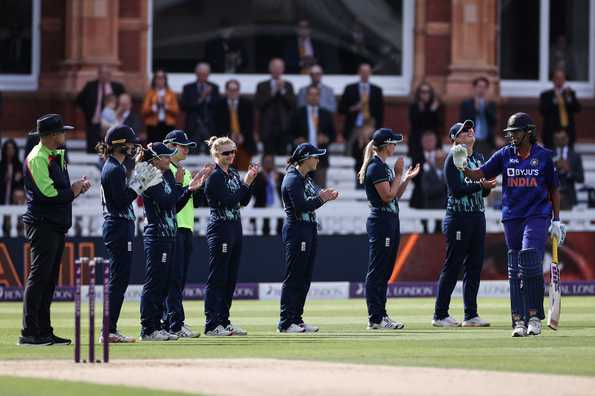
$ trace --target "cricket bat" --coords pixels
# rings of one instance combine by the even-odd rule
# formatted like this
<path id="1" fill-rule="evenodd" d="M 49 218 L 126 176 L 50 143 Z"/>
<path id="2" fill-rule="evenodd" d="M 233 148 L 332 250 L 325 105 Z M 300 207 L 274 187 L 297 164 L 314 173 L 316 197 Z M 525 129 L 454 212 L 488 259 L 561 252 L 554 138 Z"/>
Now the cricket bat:
<path id="1" fill-rule="evenodd" d="M 555 238 L 552 239 L 552 259 L 550 269 L 549 299 L 549 303 L 547 323 L 548 327 L 553 330 L 557 330 L 559 325 L 561 304 L 560 272 L 558 264 L 558 240 Z"/>

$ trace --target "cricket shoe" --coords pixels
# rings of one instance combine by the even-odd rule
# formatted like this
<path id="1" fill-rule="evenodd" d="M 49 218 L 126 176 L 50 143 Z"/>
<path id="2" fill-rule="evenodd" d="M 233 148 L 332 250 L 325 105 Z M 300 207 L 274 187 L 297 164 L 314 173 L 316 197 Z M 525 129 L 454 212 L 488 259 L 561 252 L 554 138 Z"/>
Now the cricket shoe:
<path id="1" fill-rule="evenodd" d="M 288 328 L 284 329 L 277 328 L 279 329 L 276 330 L 280 333 L 303 333 L 305 332 L 305 328 L 300 326 L 296 324 L 291 324 Z"/>
<path id="2" fill-rule="evenodd" d="M 400 330 L 404 328 L 405 327 L 404 323 L 392 320 L 389 316 L 384 316 L 386 317 L 383 317 L 380 323 L 373 323 L 369 322 L 367 328 L 369 330 L 375 330 L 379 329 L 390 330 Z"/>
<path id="3" fill-rule="evenodd" d="M 541 334 L 542 324 L 541 326 L 541 321 L 539 318 L 535 317 L 531 317 L 528 322 L 527 336 L 528 335 L 530 335 L 537 336 Z"/>
<path id="4" fill-rule="evenodd" d="M 221 325 L 218 325 L 217 327 L 212 330 L 205 332 L 205 336 L 230 336 L 233 334 L 232 333 Z"/>
<path id="5" fill-rule="evenodd" d="M 310 325 L 302 322 L 302 323 L 298 325 L 304 329 L 304 332 L 309 333 L 317 332 L 319 331 L 319 327 L 317 326 Z"/>
<path id="6" fill-rule="evenodd" d="M 59 337 L 54 334 L 53 334 L 50 336 L 52 340 L 52 345 L 69 345 L 71 344 L 71 340 L 66 338 Z"/>
<path id="7" fill-rule="evenodd" d="M 168 337 L 168 340 L 170 340 L 174 341 L 179 339 L 180 337 L 177 335 L 166 330 L 163 329 L 159 331 L 164 335 Z"/>
<path id="8" fill-rule="evenodd" d="M 51 336 L 46 337 L 24 336 L 20 336 L 18 341 L 17 344 L 19 346 L 48 346 L 53 344 L 53 341 Z"/>
<path id="9" fill-rule="evenodd" d="M 190 327 L 186 325 L 182 325 L 182 326 L 179 331 L 172 333 L 179 337 L 180 338 L 197 338 L 201 335 L 199 334 L 201 333 L 193 331 Z"/>
<path id="10" fill-rule="evenodd" d="M 164 333 L 160 330 L 156 330 L 149 334 L 145 334 L 141 335 L 141 341 L 168 341 L 169 337 L 168 333 Z"/>
<path id="11" fill-rule="evenodd" d="M 475 317 L 467 320 L 463 320 L 462 327 L 489 327 L 491 323 L 485 320 L 484 320 L 478 316 Z"/>
<path id="12" fill-rule="evenodd" d="M 460 327 L 461 323 L 457 320 L 451 316 L 447 316 L 446 318 L 440 319 L 433 319 L 432 322 L 432 326 L 437 327 Z"/>
<path id="13" fill-rule="evenodd" d="M 522 321 L 517 321 L 515 322 L 515 326 L 512 333 L 512 337 L 523 337 L 527 336 L 527 327 L 525 326 L 525 322 L 521 320 Z"/>
<path id="14" fill-rule="evenodd" d="M 108 338 L 108 342 L 111 343 L 132 343 L 136 342 L 136 339 L 132 337 L 126 336 L 116 331 L 117 332 L 111 333 L 109 333 Z M 103 343 L 103 336 L 102 334 L 99 338 L 99 343 Z"/>
<path id="15" fill-rule="evenodd" d="M 231 334 L 229 335 L 236 336 L 246 336 L 248 335 L 247 331 L 246 331 L 240 327 L 231 323 L 229 323 L 225 328 L 225 330 L 229 331 Z"/>

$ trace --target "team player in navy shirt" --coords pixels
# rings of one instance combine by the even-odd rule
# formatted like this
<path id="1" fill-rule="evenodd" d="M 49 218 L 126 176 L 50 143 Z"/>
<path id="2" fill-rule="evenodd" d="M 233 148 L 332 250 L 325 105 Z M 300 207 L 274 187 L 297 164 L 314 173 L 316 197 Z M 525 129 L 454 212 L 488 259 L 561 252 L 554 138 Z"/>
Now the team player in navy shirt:
<path id="1" fill-rule="evenodd" d="M 282 233 L 287 267 L 282 289 L 280 305 L 281 310 L 278 331 L 282 333 L 318 332 L 319 327 L 304 323 L 302 316 L 306 298 L 310 287 L 317 247 L 317 225 L 315 210 L 322 206 L 326 202 L 337 199 L 339 193 L 332 189 L 326 189 L 320 190 L 314 183 L 309 174 L 317 169 L 320 157 L 326 155 L 326 150 L 318 148 L 308 143 L 301 143 L 294 151 L 288 161 L 288 171 L 283 180 L 281 189 L 283 204 L 286 215 Z"/>
<path id="2" fill-rule="evenodd" d="M 135 217 L 132 207 L 132 203 L 137 196 L 152 186 L 161 183 L 162 178 L 161 171 L 146 163 L 140 163 L 127 183 L 127 172 L 123 162 L 132 159 L 138 145 L 138 141 L 133 129 L 127 126 L 119 125 L 108 130 L 104 142 L 97 145 L 96 150 L 105 161 L 101 174 L 101 196 L 104 220 L 103 227 L 103 238 L 110 261 L 109 297 L 110 313 L 109 343 L 135 342 L 134 338 L 121 334 L 116 328 L 125 294 L 129 281 L 132 262 Z"/>
<path id="3" fill-rule="evenodd" d="M 455 286 L 462 266 L 464 268 L 463 291 L 465 316 L 462 325 L 466 327 L 484 327 L 489 326 L 489 322 L 479 317 L 477 310 L 477 297 L 480 281 L 480 275 L 483 264 L 486 226 L 484 210 L 484 198 L 496 184 L 496 180 L 489 180 L 473 181 L 465 177 L 463 173 L 454 166 L 452 152 L 445 161 L 444 168 L 448 190 L 447 208 L 443 224 L 443 228 L 446 239 L 446 258 L 439 279 L 437 297 L 432 325 L 436 327 L 458 327 L 462 324 L 448 313 L 451 296 Z M 467 160 L 469 168 L 474 169 L 479 168 L 483 161 L 483 155 L 473 150 L 475 140 L 474 121 L 467 120 L 462 123 L 458 122 L 451 127 L 449 135 L 455 145 L 464 144 L 467 149 Z"/>
<path id="4" fill-rule="evenodd" d="M 169 280 L 174 267 L 171 263 L 174 258 L 177 227 L 176 215 L 178 208 L 182 208 L 194 192 L 203 184 L 211 169 L 206 167 L 196 174 L 186 188 L 177 183 L 174 176 L 170 169 L 170 158 L 176 154 L 176 149 L 170 149 L 165 144 L 158 142 L 149 144 L 143 154 L 143 160 L 158 168 L 162 173 L 162 182 L 147 189 L 142 194 L 145 210 L 144 245 L 146 265 L 145 272 L 145 281 L 141 297 L 141 341 L 158 341 L 175 340 L 179 337 L 162 328 L 162 315 L 168 290 Z"/>
<path id="5" fill-rule="evenodd" d="M 240 207 L 248 204 L 252 196 L 250 187 L 259 171 L 259 166 L 251 164 L 243 180 L 236 169 L 232 165 L 235 159 L 236 151 L 236 145 L 232 140 L 226 137 L 214 137 L 206 141 L 216 165 L 205 185 L 205 193 L 210 210 L 210 214 L 207 227 L 207 241 L 209 253 L 209 270 L 205 298 L 205 314 L 206 318 L 205 335 L 210 336 L 242 336 L 247 335 L 246 331 L 237 325 L 232 324 L 229 319 L 233 296 L 235 289 L 242 248 L 242 227 L 240 213 Z"/>
<path id="6" fill-rule="evenodd" d="M 390 318 L 386 310 L 387 288 L 397 254 L 400 238 L 400 230 L 397 201 L 402 195 L 409 181 L 419 173 L 419 164 L 408 169 L 403 177 L 404 162 L 402 158 L 398 158 L 392 170 L 386 163 L 387 158 L 394 154 L 397 143 L 403 140 L 402 135 L 398 134 L 387 128 L 382 128 L 374 132 L 372 139 L 364 149 L 364 159 L 363 164 L 358 174 L 359 182 L 364 184 L 370 210 L 366 225 L 369 243 L 369 261 L 365 285 L 368 314 L 368 330 L 387 329 L 391 330 L 404 328 L 404 324 Z"/>
<path id="7" fill-rule="evenodd" d="M 515 113 L 508 120 L 507 127 L 504 131 L 507 138 L 511 143 L 497 151 L 487 162 L 478 169 L 469 169 L 465 148 L 461 145 L 453 149 L 454 163 L 459 169 L 463 169 L 466 176 L 473 180 L 492 179 L 501 173 L 503 194 L 502 203 L 502 217 L 508 249 L 508 273 L 510 286 L 511 312 L 513 328 L 512 337 L 522 337 L 528 335 L 539 335 L 541 331 L 541 322 L 544 318 L 543 300 L 544 296 L 544 282 L 542 265 L 548 233 L 562 245 L 566 234 L 565 226 L 560 223 L 559 212 L 560 207 L 559 180 L 553 160 L 553 152 L 536 144 L 535 125 L 526 113 Z"/>

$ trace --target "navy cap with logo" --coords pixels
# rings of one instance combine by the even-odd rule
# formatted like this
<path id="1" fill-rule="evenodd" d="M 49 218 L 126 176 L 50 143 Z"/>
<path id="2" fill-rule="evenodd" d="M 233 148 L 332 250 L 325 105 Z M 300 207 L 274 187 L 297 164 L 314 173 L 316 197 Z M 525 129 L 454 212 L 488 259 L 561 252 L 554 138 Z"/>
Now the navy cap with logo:
<path id="1" fill-rule="evenodd" d="M 319 157 L 325 155 L 328 151 L 325 149 L 320 149 L 313 145 L 308 143 L 303 143 L 298 145 L 294 151 L 291 157 L 292 162 L 296 162 L 298 163 L 312 157 Z"/>
<path id="2" fill-rule="evenodd" d="M 451 127 L 449 131 L 449 137 L 453 140 L 462 132 L 470 128 L 474 128 L 474 122 L 471 120 L 466 120 L 463 122 L 458 122 L 456 123 L 452 126 Z"/>
<path id="3" fill-rule="evenodd" d="M 403 141 L 403 137 L 401 134 L 397 133 L 392 130 L 388 128 L 380 128 L 373 133 L 372 138 L 373 143 L 375 147 L 380 147 L 387 144 L 395 144 Z"/>
<path id="4" fill-rule="evenodd" d="M 516 113 L 509 117 L 507 124 L 507 128 L 504 129 L 504 132 L 511 132 L 519 130 L 528 130 L 526 131 L 534 130 L 536 127 L 533 121 L 529 115 L 520 111 L 519 113 Z"/>
<path id="5" fill-rule="evenodd" d="M 37 128 L 28 134 L 33 135 L 45 136 L 57 132 L 63 132 L 70 131 L 76 129 L 72 126 L 64 125 L 63 120 L 61 116 L 57 114 L 47 114 L 37 119 Z"/>
<path id="6" fill-rule="evenodd" d="M 110 128 L 107 132 L 105 138 L 105 143 L 109 145 L 131 143 L 136 144 L 140 143 L 134 131 L 131 127 L 123 125 L 118 125 Z"/>
<path id="7" fill-rule="evenodd" d="M 171 130 L 166 136 L 163 143 L 168 144 L 166 143 L 171 143 L 183 146 L 188 146 L 193 148 L 197 147 L 197 143 L 193 141 L 189 140 L 187 135 L 184 131 L 180 130 Z"/>
<path id="8" fill-rule="evenodd" d="M 144 151 L 143 157 L 144 161 L 149 162 L 149 161 L 163 157 L 172 157 L 177 153 L 177 149 L 170 149 L 164 144 L 160 142 L 156 142 L 152 143 L 149 143 Z"/>

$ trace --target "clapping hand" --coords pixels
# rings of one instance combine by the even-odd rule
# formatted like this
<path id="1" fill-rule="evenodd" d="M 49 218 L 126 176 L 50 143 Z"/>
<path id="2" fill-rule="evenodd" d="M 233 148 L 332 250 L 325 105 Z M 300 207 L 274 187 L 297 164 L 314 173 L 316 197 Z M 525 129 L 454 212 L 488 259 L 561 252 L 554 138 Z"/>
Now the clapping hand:
<path id="1" fill-rule="evenodd" d="M 319 195 L 323 202 L 327 202 L 330 201 L 335 200 L 338 198 L 339 194 L 338 192 L 331 188 L 327 188 L 320 191 Z"/>
<path id="2" fill-rule="evenodd" d="M 188 187 L 189 190 L 192 191 L 198 190 L 204 184 L 206 180 L 214 170 L 214 166 L 212 164 L 208 164 L 203 166 L 200 171 L 196 172 L 193 176 L 193 178 L 189 184 Z"/>
<path id="3" fill-rule="evenodd" d="M 248 185 L 251 185 L 254 180 L 260 169 L 260 165 L 257 163 L 252 164 L 252 162 L 249 166 L 248 170 L 244 178 L 244 183 Z"/>
<path id="4" fill-rule="evenodd" d="M 394 166 L 395 179 L 396 178 L 400 179 L 403 173 L 404 165 L 404 159 L 401 157 L 399 157 L 395 163 Z"/>
<path id="5" fill-rule="evenodd" d="M 420 170 L 420 165 L 419 163 L 414 166 L 415 167 L 409 166 L 405 174 L 405 180 L 410 180 L 417 176 L 419 174 Z"/>

